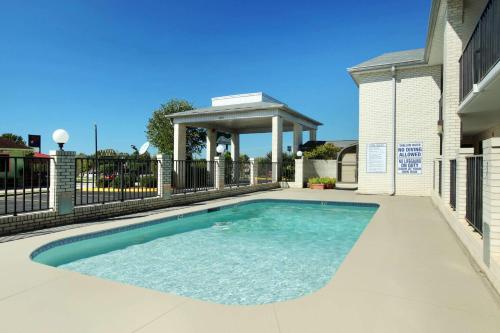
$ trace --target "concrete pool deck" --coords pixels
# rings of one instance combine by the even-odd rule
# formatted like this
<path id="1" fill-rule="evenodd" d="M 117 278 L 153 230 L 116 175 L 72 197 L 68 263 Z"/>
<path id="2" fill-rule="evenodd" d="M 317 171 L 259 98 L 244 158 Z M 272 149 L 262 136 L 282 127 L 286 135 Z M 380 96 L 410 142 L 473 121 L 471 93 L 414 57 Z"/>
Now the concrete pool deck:
<path id="1" fill-rule="evenodd" d="M 211 201 L 183 208 L 127 218 L 119 218 L 106 222 L 8 242 L 0 244 L 0 261 L 3 267 L 0 271 L 0 331 L 5 332 L 268 332 L 455 332 L 500 332 L 500 305 L 498 296 L 477 269 L 443 218 L 432 204 L 430 198 L 374 196 L 363 196 L 347 191 L 323 191 L 286 189 Z M 314 293 L 294 300 L 259 306 L 230 306 L 215 304 L 118 283 L 34 263 L 29 258 L 30 253 L 43 244 L 66 237 L 208 208 L 258 198 L 343 201 L 379 203 L 379 209 L 333 278 L 325 287 Z"/>

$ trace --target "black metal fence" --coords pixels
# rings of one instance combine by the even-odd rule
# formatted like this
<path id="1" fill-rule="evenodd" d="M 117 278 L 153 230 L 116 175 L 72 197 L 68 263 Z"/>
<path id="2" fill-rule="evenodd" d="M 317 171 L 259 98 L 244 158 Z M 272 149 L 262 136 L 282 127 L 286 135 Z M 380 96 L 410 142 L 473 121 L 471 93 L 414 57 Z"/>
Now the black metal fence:
<path id="1" fill-rule="evenodd" d="M 198 191 L 206 191 L 215 188 L 216 170 L 217 165 L 215 161 L 195 160 L 173 160 L 172 175 L 172 190 L 173 194 L 197 192 Z"/>
<path id="2" fill-rule="evenodd" d="M 260 160 L 255 162 L 257 165 L 257 171 L 256 180 L 257 184 L 271 183 L 272 181 L 272 173 L 273 163 L 268 161 L 262 160 Z"/>
<path id="3" fill-rule="evenodd" d="M 252 166 L 250 162 L 230 161 L 225 161 L 225 175 L 224 180 L 225 182 L 225 186 L 230 187 L 234 187 L 245 186 L 250 185 L 251 181 L 250 176 L 251 178 L 251 168 Z"/>
<path id="4" fill-rule="evenodd" d="M 450 160 L 450 205 L 453 210 L 457 209 L 456 208 L 456 180 L 457 182 L 456 175 L 456 160 Z"/>
<path id="5" fill-rule="evenodd" d="M 158 195 L 158 172 L 159 162 L 155 159 L 127 158 L 75 158 L 75 189 L 74 202 L 75 206 L 101 203 L 139 199 L 143 199 L 149 197 L 154 197 Z"/>
<path id="6" fill-rule="evenodd" d="M 490 0 L 486 6 L 474 31 L 460 59 L 460 100 L 463 101 L 472 90 L 474 85 L 482 80 L 497 63 L 500 59 L 500 0 Z"/>
<path id="7" fill-rule="evenodd" d="M 483 204 L 482 196 L 483 182 L 483 157 L 480 155 L 466 158 L 467 165 L 466 192 L 466 215 L 465 217 L 469 224 L 478 232 L 482 235 L 482 226 L 483 216 L 482 212 Z"/>
<path id="8" fill-rule="evenodd" d="M 16 215 L 19 213 L 51 209 L 49 200 L 50 190 L 50 168 L 51 158 L 21 157 L 0 157 L 0 199 L 2 200 L 0 210 L 0 215 Z"/>
<path id="9" fill-rule="evenodd" d="M 282 162 L 280 165 L 280 180 L 283 181 L 290 182 L 294 182 L 295 180 L 295 161 L 285 161 L 287 162 Z"/>
<path id="10" fill-rule="evenodd" d="M 442 162 L 441 160 L 439 161 L 438 162 L 438 192 L 441 197 L 442 194 Z"/>

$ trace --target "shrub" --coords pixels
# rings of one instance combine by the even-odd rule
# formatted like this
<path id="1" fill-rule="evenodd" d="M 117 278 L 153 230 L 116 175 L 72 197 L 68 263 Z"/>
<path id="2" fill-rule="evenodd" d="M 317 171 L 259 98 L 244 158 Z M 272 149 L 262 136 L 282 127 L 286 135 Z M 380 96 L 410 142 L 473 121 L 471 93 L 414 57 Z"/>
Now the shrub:
<path id="1" fill-rule="evenodd" d="M 337 154 L 341 149 L 333 144 L 327 143 L 328 144 L 321 145 L 316 147 L 310 151 L 308 151 L 304 152 L 304 157 L 309 159 L 313 159 L 332 160 L 337 158 Z"/>
<path id="2" fill-rule="evenodd" d="M 141 187 L 156 187 L 157 185 L 157 177 L 156 177 L 152 175 L 144 175 L 140 177 L 140 181 L 139 182 Z"/>
<path id="3" fill-rule="evenodd" d="M 105 188 L 111 187 L 116 188 L 121 188 L 121 176 L 107 176 L 105 177 L 100 177 L 98 181 L 98 187 Z M 123 176 L 123 187 L 126 188 L 134 187 L 137 180 L 137 177 L 134 175 L 128 174 Z"/>
<path id="4" fill-rule="evenodd" d="M 333 185 L 331 186 L 335 185 L 336 181 L 336 178 L 322 177 L 315 177 L 313 178 L 309 178 L 308 183 L 311 184 L 316 184 Z"/>

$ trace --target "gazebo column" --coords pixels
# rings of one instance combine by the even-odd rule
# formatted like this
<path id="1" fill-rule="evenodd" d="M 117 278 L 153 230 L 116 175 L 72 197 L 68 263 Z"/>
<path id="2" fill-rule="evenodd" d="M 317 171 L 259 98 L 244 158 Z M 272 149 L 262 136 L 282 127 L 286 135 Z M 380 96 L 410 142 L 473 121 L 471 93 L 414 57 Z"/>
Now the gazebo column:
<path id="1" fill-rule="evenodd" d="M 283 148 L 282 150 L 283 134 L 283 119 L 279 116 L 273 116 L 272 119 L 272 179 L 273 182 L 277 182 L 281 176 L 279 175 L 280 169 L 280 165 L 282 161 L 282 154 Z"/>
<path id="2" fill-rule="evenodd" d="M 239 133 L 234 132 L 232 133 L 231 134 L 231 157 L 233 162 L 238 162 L 239 160 L 240 150 L 240 146 Z M 240 171 L 238 163 L 233 163 L 233 166 L 231 170 L 233 182 L 239 182 Z"/>
<path id="3" fill-rule="evenodd" d="M 297 123 L 294 123 L 293 128 L 293 148 L 292 153 L 296 154 L 299 149 L 299 146 L 302 145 L 303 141 L 303 126 Z"/>
<path id="4" fill-rule="evenodd" d="M 309 132 L 309 141 L 315 141 L 317 140 L 316 136 L 317 130 L 315 129 L 311 130 Z"/>
<path id="5" fill-rule="evenodd" d="M 174 163 L 173 167 L 175 175 L 175 179 L 174 184 L 178 187 L 183 187 L 185 183 L 185 171 L 187 166 L 185 165 L 186 155 L 186 125 L 174 123 Z"/>
<path id="6" fill-rule="evenodd" d="M 239 133 L 231 133 L 231 157 L 233 161 L 239 161 L 240 151 L 240 138 Z"/>
<path id="7" fill-rule="evenodd" d="M 217 131 L 214 129 L 207 129 L 206 148 L 206 157 L 207 165 L 207 171 L 211 172 L 214 171 L 213 164 L 212 162 L 214 161 L 216 151 L 217 141 Z"/>

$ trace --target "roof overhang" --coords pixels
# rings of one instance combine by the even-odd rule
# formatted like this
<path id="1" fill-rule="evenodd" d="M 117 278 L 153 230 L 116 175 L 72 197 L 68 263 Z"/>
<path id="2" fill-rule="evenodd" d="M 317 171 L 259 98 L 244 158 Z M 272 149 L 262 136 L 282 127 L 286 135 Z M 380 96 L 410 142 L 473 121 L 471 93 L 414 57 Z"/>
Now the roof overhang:
<path id="1" fill-rule="evenodd" d="M 235 132 L 244 134 L 247 133 L 267 133 L 272 132 L 272 117 L 279 116 L 283 119 L 283 131 L 292 131 L 294 124 L 301 124 L 304 130 L 316 130 L 321 123 L 294 110 L 283 104 L 275 103 L 259 102 L 257 103 L 251 103 L 212 107 L 192 110 L 173 114 L 170 117 L 174 124 L 184 124 L 188 126 L 214 129 L 222 132 L 226 132 L 230 133 Z"/>
<path id="2" fill-rule="evenodd" d="M 436 65 L 442 62 L 442 58 L 443 46 L 442 41 L 444 32 L 446 5 L 446 3 L 441 0 L 432 0 L 431 9 L 429 17 L 427 36 L 424 50 L 423 59 L 419 60 L 386 63 L 374 66 L 368 66 L 360 68 L 353 67 L 347 69 L 348 73 L 358 86 L 359 82 L 356 76 L 360 74 L 370 73 L 380 71 L 387 71 L 392 69 L 392 67 L 401 68 L 407 68 L 431 65 Z"/>

